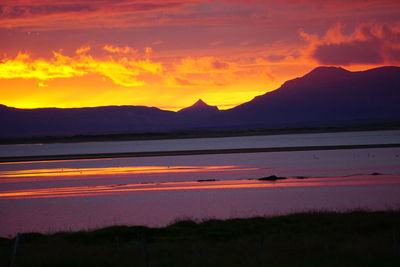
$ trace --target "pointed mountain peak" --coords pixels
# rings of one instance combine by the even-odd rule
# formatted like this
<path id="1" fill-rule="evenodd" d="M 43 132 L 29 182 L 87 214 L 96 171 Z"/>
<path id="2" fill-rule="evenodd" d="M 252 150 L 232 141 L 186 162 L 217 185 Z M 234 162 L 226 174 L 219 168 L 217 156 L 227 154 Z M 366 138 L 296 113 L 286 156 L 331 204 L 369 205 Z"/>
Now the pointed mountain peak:
<path id="1" fill-rule="evenodd" d="M 209 105 L 205 103 L 202 99 L 199 99 L 196 103 L 191 106 L 194 107 L 205 107 L 209 106 Z"/>
<path id="2" fill-rule="evenodd" d="M 205 103 L 202 99 L 199 99 L 198 101 L 191 106 L 182 109 L 178 112 L 186 112 L 191 111 L 189 112 L 198 111 L 202 112 L 205 111 L 218 111 L 218 107 L 209 105 Z"/>

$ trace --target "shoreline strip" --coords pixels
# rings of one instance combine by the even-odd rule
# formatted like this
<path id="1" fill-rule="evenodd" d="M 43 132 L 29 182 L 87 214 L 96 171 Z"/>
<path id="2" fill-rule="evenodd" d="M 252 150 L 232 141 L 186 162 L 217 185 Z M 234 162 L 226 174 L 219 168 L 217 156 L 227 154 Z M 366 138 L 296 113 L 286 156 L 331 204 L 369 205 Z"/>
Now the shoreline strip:
<path id="1" fill-rule="evenodd" d="M 367 144 L 365 145 L 343 145 L 321 146 L 309 146 L 287 147 L 251 148 L 227 149 L 216 149 L 194 150 L 165 151 L 137 152 L 109 153 L 81 154 L 50 155 L 19 156 L 5 157 L 0 157 L 0 163 L 26 162 L 27 161 L 71 160 L 90 159 L 120 158 L 135 157 L 149 157 L 172 156 L 198 155 L 213 154 L 224 154 L 247 153 L 274 152 L 284 152 L 307 151 L 330 150 L 356 149 L 379 148 L 391 148 L 400 147 L 400 144 Z"/>

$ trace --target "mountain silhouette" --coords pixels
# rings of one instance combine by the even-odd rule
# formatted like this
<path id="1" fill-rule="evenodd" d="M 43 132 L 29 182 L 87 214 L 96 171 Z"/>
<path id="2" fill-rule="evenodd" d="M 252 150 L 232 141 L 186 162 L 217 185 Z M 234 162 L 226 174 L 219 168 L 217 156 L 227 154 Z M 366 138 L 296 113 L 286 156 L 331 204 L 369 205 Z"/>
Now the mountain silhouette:
<path id="1" fill-rule="evenodd" d="M 267 127 L 341 126 L 355 124 L 389 122 L 400 122 L 400 67 L 382 67 L 363 71 L 353 72 L 337 67 L 318 67 L 302 77 L 297 78 L 287 81 L 278 89 L 256 97 L 250 101 L 228 110 L 220 110 L 216 107 L 208 105 L 200 99 L 193 105 L 176 112 L 162 110 L 154 107 L 134 106 L 112 106 L 89 108 L 75 108 L 63 109 L 57 108 L 19 109 L 0 105 L 0 137 L 63 136 L 89 134 L 139 133 L 184 130 L 213 129 L 241 129 Z"/>
<path id="2" fill-rule="evenodd" d="M 203 100 L 199 99 L 198 101 L 191 106 L 189 107 L 184 108 L 178 111 L 178 112 L 185 113 L 192 112 L 190 113 L 201 112 L 216 112 L 218 111 L 218 107 L 214 106 L 211 106 L 205 103 Z"/>
<path id="3" fill-rule="evenodd" d="M 9 108 L 0 110 L 0 123 L 4 126 L 0 131 L 0 136 L 24 137 L 25 136 L 64 136 L 85 134 L 110 134 L 123 133 L 135 131 L 140 132 L 144 132 L 159 131 L 168 128 L 175 113 L 171 111 L 161 110 L 155 107 L 133 106 L 104 106 L 106 107 L 83 108 L 69 108 L 65 109 L 57 108 L 21 109 Z"/>
<path id="4" fill-rule="evenodd" d="M 400 119 L 400 67 L 382 67 L 364 71 L 352 72 L 336 67 L 319 67 L 302 77 L 287 81 L 277 90 L 256 97 L 252 100 L 228 111 L 230 117 L 241 120 L 246 120 L 250 123 L 256 124 L 289 126 L 296 125 L 302 126 L 329 125 L 369 122 L 396 121 Z"/>

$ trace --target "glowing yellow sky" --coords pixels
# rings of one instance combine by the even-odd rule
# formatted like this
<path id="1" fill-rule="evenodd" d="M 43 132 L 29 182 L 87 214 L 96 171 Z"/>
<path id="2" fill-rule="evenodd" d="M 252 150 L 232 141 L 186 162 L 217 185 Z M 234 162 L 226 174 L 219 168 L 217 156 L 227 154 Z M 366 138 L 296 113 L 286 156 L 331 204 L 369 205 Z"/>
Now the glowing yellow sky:
<path id="1" fill-rule="evenodd" d="M 190 105 L 200 97 L 210 104 L 217 105 L 222 109 L 231 107 L 249 100 L 255 96 L 278 87 L 288 75 L 280 75 L 284 78 L 276 78 L 269 73 L 270 66 L 263 59 L 257 59 L 252 62 L 245 62 L 231 61 L 212 56 L 183 57 L 171 62 L 166 62 L 151 55 L 152 48 L 148 47 L 141 53 L 133 48 L 106 45 L 100 48 L 102 55 L 95 56 L 89 53 L 93 49 L 87 46 L 78 48 L 73 56 L 67 56 L 60 52 L 53 51 L 51 57 L 47 58 L 34 57 L 28 53 L 19 52 L 15 57 L 3 59 L 0 65 L 0 76 L 3 86 L 8 89 L 1 93 L 2 103 L 15 107 L 26 108 L 49 107 L 76 107 L 110 105 L 150 105 L 175 110 Z M 303 68 L 304 66 L 293 63 L 293 67 Z"/>

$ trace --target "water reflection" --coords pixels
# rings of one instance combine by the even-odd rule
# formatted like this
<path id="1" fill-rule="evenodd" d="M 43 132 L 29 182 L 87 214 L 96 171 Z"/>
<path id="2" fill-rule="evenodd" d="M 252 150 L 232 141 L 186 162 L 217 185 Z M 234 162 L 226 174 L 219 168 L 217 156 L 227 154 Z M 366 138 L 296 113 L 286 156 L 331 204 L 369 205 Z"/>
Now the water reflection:
<path id="1" fill-rule="evenodd" d="M 85 176 L 99 175 L 105 177 L 109 175 L 122 174 L 142 174 L 173 173 L 209 172 L 247 171 L 256 170 L 259 168 L 246 166 L 227 165 L 225 166 L 140 166 L 118 167 L 92 168 L 61 168 L 39 169 L 4 171 L 0 171 L 0 183 L 24 182 L 56 180 L 73 179 L 79 179 L 86 178 Z"/>
<path id="2" fill-rule="evenodd" d="M 0 199 L 20 199 L 43 198 L 61 198 L 108 195 L 138 192 L 144 191 L 191 190 L 207 190 L 230 189 L 259 188 L 280 188 L 303 187 L 345 186 L 387 184 L 400 184 L 400 175 L 381 175 L 378 177 L 375 175 L 362 175 L 358 176 L 329 178 L 290 179 L 275 181 L 260 181 L 256 179 L 238 180 L 210 181 L 202 182 L 196 181 L 174 182 L 153 183 L 131 184 L 102 185 L 98 186 L 59 187 L 57 188 L 42 188 L 4 191 L 0 192 Z"/>
<path id="3" fill-rule="evenodd" d="M 359 149 L 335 151 L 317 151 L 181 156 L 54 161 L 29 162 L 0 164 L 0 236 L 14 235 L 21 232 L 47 232 L 76 230 L 113 225 L 144 225 L 161 226 L 181 217 L 203 218 L 208 217 L 223 218 L 268 215 L 318 209 L 339 210 L 364 207 L 374 209 L 400 206 L 400 148 L 382 148 L 380 149 Z M 288 179 L 275 181 L 260 181 L 255 179 L 272 175 L 288 177 Z M 386 175 L 367 175 L 376 172 Z M 310 177 L 297 180 L 298 176 Z"/>

